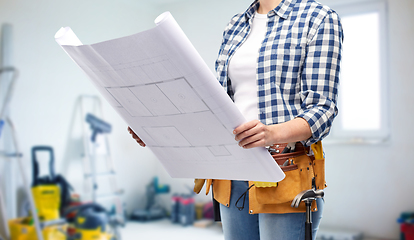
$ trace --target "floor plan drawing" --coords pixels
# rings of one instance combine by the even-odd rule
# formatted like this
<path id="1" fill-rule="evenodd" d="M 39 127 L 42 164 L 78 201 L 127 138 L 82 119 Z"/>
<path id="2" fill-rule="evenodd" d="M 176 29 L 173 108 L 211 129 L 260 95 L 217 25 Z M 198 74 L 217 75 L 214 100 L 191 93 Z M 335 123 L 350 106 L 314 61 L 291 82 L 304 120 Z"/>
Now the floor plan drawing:
<path id="1" fill-rule="evenodd" d="M 61 28 L 54 37 L 64 50 L 87 75 L 108 102 L 154 153 L 172 177 L 191 178 L 207 178 L 264 181 L 279 181 L 285 177 L 283 173 L 264 147 L 246 150 L 239 147 L 232 133 L 234 128 L 246 121 L 216 79 L 169 12 L 160 15 L 155 21 L 157 27 L 129 36 L 84 46 L 69 27 Z"/>

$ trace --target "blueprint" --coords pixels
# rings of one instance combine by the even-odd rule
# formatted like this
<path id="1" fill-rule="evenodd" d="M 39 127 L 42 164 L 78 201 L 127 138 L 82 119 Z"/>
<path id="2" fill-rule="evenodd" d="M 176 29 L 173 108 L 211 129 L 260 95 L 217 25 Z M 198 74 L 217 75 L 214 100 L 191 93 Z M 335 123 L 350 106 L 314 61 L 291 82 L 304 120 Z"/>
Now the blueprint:
<path id="1" fill-rule="evenodd" d="M 146 144 L 161 162 L 171 177 L 188 178 L 204 178 L 263 181 L 275 182 L 284 178 L 284 174 L 265 148 L 242 149 L 234 139 L 233 129 L 246 121 L 242 115 L 223 89 L 215 77 L 169 12 L 165 12 L 156 19 L 154 28 L 129 36 L 84 46 L 69 27 L 62 28 L 55 34 L 55 39 L 72 60 L 81 68 L 108 102 Z"/>

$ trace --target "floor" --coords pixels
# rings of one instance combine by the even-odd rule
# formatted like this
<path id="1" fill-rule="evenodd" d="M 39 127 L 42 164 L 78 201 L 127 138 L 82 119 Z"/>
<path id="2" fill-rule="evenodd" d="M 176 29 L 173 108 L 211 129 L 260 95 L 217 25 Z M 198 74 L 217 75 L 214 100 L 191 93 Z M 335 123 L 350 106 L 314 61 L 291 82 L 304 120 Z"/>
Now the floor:
<path id="1" fill-rule="evenodd" d="M 200 227 L 186 226 L 182 226 L 178 224 L 172 224 L 170 220 L 166 219 L 149 222 L 128 222 L 125 227 L 121 229 L 122 240 L 161 240 L 165 239 L 172 240 L 195 240 L 193 239 L 202 240 L 225 240 L 222 232 L 221 226 L 216 223 L 207 227 L 202 228 Z"/>
<path id="2" fill-rule="evenodd" d="M 122 240 L 162 240 L 166 239 L 171 240 L 195 240 L 193 239 L 202 240 L 224 240 L 224 238 L 221 227 L 218 223 L 215 223 L 206 227 L 182 226 L 178 224 L 172 224 L 170 220 L 165 219 L 149 222 L 128 222 L 126 226 L 121 229 Z M 364 240 L 380 240 L 382 239 L 364 238 Z M 348 239 L 346 238 L 340 238 L 343 239 Z"/>

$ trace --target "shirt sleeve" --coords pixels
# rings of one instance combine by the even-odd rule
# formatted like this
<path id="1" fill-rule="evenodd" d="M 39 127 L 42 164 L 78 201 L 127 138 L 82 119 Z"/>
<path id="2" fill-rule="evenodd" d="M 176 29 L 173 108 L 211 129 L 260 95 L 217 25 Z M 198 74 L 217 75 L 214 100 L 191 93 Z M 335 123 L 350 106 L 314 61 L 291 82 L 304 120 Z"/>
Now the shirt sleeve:
<path id="1" fill-rule="evenodd" d="M 337 104 L 338 87 L 339 81 L 340 68 L 343 34 L 342 28 L 339 17 L 336 13 L 332 11 L 325 17 L 308 43 L 306 49 L 306 55 L 303 66 L 301 84 L 301 108 L 303 112 L 297 116 L 306 120 L 311 128 L 312 135 L 308 140 L 304 141 L 304 145 L 308 146 L 322 139 L 328 135 L 334 119 L 338 113 Z"/>
<path id="2" fill-rule="evenodd" d="M 227 76 L 227 72 L 225 68 L 224 70 L 225 62 L 226 58 L 224 57 L 228 54 L 228 49 L 226 49 L 227 43 L 229 39 L 228 34 L 231 25 L 230 21 L 225 28 L 223 32 L 223 35 L 221 45 L 219 51 L 218 56 L 215 62 L 215 69 L 217 74 L 217 78 L 221 85 L 222 85 L 226 92 L 228 92 L 229 87 L 228 89 L 227 83 L 228 85 Z"/>
<path id="3" fill-rule="evenodd" d="M 238 14 L 235 14 L 230 21 L 226 26 L 223 32 L 223 35 L 221 45 L 219 51 L 218 56 L 215 62 L 215 69 L 217 74 L 217 78 L 219 82 L 223 87 L 224 89 L 233 101 L 234 101 L 233 97 L 234 95 L 230 80 L 228 78 L 228 73 L 226 67 L 225 69 L 227 59 L 228 57 L 228 52 L 231 46 L 228 42 L 229 42 L 230 38 L 232 35 L 234 30 L 233 29 L 235 24 L 239 24 L 242 15 Z"/>

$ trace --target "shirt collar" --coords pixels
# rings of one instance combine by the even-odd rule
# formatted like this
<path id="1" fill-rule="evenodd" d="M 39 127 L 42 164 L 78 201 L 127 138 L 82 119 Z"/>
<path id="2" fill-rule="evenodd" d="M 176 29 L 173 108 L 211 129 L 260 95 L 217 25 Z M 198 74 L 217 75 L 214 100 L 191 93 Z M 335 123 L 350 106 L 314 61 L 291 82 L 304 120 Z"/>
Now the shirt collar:
<path id="1" fill-rule="evenodd" d="M 276 14 L 280 17 L 284 19 L 287 19 L 291 12 L 296 1 L 297 0 L 282 0 L 280 4 L 275 8 L 271 11 L 268 14 L 269 17 L 272 16 Z M 246 20 L 248 20 L 252 18 L 257 10 L 260 4 L 259 5 L 259 0 L 255 0 L 245 12 L 245 16 Z"/>

